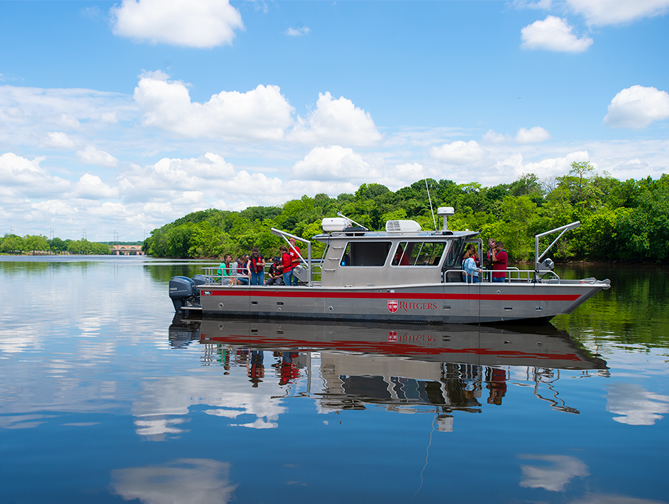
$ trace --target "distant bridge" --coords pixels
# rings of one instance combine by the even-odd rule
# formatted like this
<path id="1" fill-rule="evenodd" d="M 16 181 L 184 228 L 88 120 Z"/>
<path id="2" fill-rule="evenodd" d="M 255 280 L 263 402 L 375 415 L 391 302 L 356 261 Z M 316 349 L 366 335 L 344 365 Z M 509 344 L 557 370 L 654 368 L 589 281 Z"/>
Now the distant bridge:
<path id="1" fill-rule="evenodd" d="M 141 245 L 114 245 L 111 247 L 113 255 L 145 255 Z"/>

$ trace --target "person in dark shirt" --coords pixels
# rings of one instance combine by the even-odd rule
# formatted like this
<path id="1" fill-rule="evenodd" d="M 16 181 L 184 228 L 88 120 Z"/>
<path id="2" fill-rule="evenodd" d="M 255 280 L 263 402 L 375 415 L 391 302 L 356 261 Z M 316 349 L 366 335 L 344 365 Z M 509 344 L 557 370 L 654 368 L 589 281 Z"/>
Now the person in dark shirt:
<path id="1" fill-rule="evenodd" d="M 279 257 L 274 257 L 268 273 L 269 277 L 265 285 L 283 285 L 282 270 L 281 261 Z"/>
<path id="2" fill-rule="evenodd" d="M 258 246 L 254 246 L 249 261 L 248 268 L 251 274 L 251 285 L 264 285 L 264 274 L 265 260 L 262 254 L 260 254 Z"/>

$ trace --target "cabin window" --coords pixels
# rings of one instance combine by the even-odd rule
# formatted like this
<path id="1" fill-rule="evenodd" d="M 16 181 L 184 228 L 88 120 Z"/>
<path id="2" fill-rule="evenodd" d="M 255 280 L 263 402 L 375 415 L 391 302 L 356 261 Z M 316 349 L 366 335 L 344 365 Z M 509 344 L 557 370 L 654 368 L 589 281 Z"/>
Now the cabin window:
<path id="1" fill-rule="evenodd" d="M 438 266 L 445 249 L 446 242 L 400 242 L 393 258 L 392 264 L 396 266 Z"/>
<path id="2" fill-rule="evenodd" d="M 343 266 L 384 266 L 388 257 L 391 246 L 391 242 L 356 241 L 348 243 L 342 256 L 340 264 Z"/>
<path id="3" fill-rule="evenodd" d="M 461 259 L 463 251 L 464 245 L 464 239 L 460 239 L 451 241 L 451 247 L 447 255 L 444 265 L 445 269 L 461 266 Z"/>

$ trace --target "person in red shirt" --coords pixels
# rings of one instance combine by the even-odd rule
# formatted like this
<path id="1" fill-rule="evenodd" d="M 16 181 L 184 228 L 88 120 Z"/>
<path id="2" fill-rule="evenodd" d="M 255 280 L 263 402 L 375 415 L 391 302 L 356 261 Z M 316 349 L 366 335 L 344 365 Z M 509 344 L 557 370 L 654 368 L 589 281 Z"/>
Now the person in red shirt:
<path id="1" fill-rule="evenodd" d="M 298 284 L 298 280 L 294 273 L 295 268 L 300 265 L 300 256 L 301 252 L 299 248 L 295 243 L 295 240 L 291 238 L 289 241 L 290 247 L 289 254 L 291 258 L 291 269 L 292 285 L 297 286 Z"/>
<path id="2" fill-rule="evenodd" d="M 281 258 L 283 282 L 285 286 L 290 286 L 292 277 L 292 260 L 287 248 L 282 245 L 279 249 L 281 253 Z"/>
<path id="3" fill-rule="evenodd" d="M 497 241 L 493 250 L 492 256 L 493 268 L 493 275 L 492 282 L 504 282 L 506 277 L 507 260 L 508 258 L 507 252 L 504 250 L 502 242 Z"/>

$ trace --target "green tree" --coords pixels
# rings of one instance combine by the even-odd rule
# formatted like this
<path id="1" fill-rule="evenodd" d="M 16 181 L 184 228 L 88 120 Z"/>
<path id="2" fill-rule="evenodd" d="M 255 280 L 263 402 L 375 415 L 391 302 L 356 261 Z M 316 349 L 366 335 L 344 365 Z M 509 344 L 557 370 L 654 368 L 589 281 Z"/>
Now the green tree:
<path id="1" fill-rule="evenodd" d="M 37 251 L 45 252 L 49 251 L 49 245 L 46 237 L 41 235 L 27 235 L 24 237 L 25 243 L 25 247 L 27 251 L 32 251 L 33 253 Z"/>
<path id="2" fill-rule="evenodd" d="M 529 196 L 507 196 L 502 203 L 502 217 L 507 225 L 503 232 L 503 242 L 508 253 L 516 259 L 521 260 L 529 260 L 533 253 L 534 223 L 536 219 L 537 204 L 533 202 Z"/>
<path id="3" fill-rule="evenodd" d="M 25 240 L 21 237 L 17 235 L 13 234 L 6 234 L 3 239 L 2 244 L 2 252 L 9 253 L 22 253 L 26 251 Z"/>

